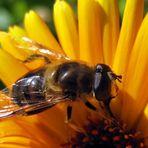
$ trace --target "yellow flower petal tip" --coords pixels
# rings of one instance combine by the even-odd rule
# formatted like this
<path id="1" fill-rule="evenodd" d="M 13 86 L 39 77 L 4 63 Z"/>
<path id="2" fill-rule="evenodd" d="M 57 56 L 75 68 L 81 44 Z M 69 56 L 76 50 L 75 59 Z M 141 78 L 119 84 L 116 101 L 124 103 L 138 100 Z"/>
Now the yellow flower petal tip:
<path id="1" fill-rule="evenodd" d="M 54 21 L 55 25 L 59 40 L 64 50 L 68 57 L 75 59 L 79 57 L 79 46 L 78 33 L 76 21 L 73 10 L 72 9 L 68 3 L 65 2 L 67 1 L 56 1 L 54 5 Z"/>
<path id="2" fill-rule="evenodd" d="M 24 29 L 18 26 L 12 26 L 14 27 L 9 27 L 9 32 L 11 36 L 16 37 L 22 37 L 27 36 L 27 34 Z"/>
<path id="3" fill-rule="evenodd" d="M 121 74 L 124 75 L 126 74 L 126 68 L 128 64 L 130 56 L 137 33 L 143 19 L 143 14 L 144 0 L 140 0 L 132 1 L 128 0 L 126 3 L 123 19 L 121 29 L 118 43 L 117 48 L 117 49 L 114 60 L 113 68 L 115 71 L 116 72 Z M 130 12 L 132 13 L 129 13 Z"/>
<path id="4" fill-rule="evenodd" d="M 27 57 L 28 53 L 27 55 L 26 51 L 20 50 L 19 51 L 15 45 L 15 43 L 14 38 L 17 37 L 12 35 L 11 37 L 11 34 L 3 32 L 0 32 L 0 42 L 3 49 L 4 50 L 6 51 L 13 56 L 18 59 L 23 60 Z"/>
<path id="5" fill-rule="evenodd" d="M 98 4 L 101 8 L 100 12 L 101 18 L 102 36 L 103 47 L 104 63 L 108 64 L 108 65 L 112 66 L 117 44 L 119 35 L 119 18 L 118 1 L 116 0 L 111 0 L 107 1 L 101 0 L 97 0 Z"/>
<path id="6" fill-rule="evenodd" d="M 38 14 L 33 11 L 29 11 L 25 16 L 24 23 L 26 31 L 29 37 L 38 42 L 49 48 L 54 49 L 54 50 L 62 52 L 60 45 L 58 43 L 55 38 L 52 34 L 48 27 Z"/>

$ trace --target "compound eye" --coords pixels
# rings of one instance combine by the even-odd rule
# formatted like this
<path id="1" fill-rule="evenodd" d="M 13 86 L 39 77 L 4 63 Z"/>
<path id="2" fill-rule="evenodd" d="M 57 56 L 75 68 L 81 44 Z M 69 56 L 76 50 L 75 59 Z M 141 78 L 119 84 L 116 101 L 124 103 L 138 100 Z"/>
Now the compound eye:
<path id="1" fill-rule="evenodd" d="M 96 67 L 96 72 L 99 73 L 99 72 L 103 72 L 103 68 L 102 65 L 98 64 Z"/>

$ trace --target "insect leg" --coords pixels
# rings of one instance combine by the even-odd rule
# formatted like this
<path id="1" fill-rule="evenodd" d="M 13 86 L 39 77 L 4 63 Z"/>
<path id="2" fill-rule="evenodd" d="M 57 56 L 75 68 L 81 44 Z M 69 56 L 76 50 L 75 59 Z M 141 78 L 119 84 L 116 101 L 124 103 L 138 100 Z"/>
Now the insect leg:
<path id="1" fill-rule="evenodd" d="M 41 112 L 54 106 L 55 105 L 51 105 L 51 106 L 44 107 L 40 109 L 33 110 L 26 112 L 27 117 L 28 116 L 37 114 Z"/>
<path id="2" fill-rule="evenodd" d="M 95 111 L 97 111 L 96 107 L 93 105 L 87 100 L 85 103 L 86 106 L 91 109 Z"/>
<path id="3" fill-rule="evenodd" d="M 110 102 L 112 98 L 113 97 L 111 97 L 107 98 L 107 99 L 103 101 L 105 109 L 108 114 L 109 115 L 114 118 L 114 116 L 110 108 Z"/>
<path id="4" fill-rule="evenodd" d="M 71 120 L 72 114 L 72 105 L 68 105 L 67 108 L 67 121 L 65 122 L 69 122 Z"/>
<path id="5" fill-rule="evenodd" d="M 70 104 L 67 106 L 67 118 L 65 123 L 66 123 L 68 128 L 70 127 L 72 129 L 75 131 L 82 133 L 82 132 L 85 133 L 84 129 L 82 127 L 80 127 L 74 121 L 71 121 L 72 118 L 72 104 L 71 104 L 71 101 Z M 71 133 L 69 133 L 70 134 L 70 137 L 71 137 Z M 68 140 L 71 141 L 71 140 Z M 69 131 L 69 130 L 68 130 Z M 71 138 L 70 139 L 71 139 Z"/>
<path id="6" fill-rule="evenodd" d="M 98 109 L 92 104 L 83 96 L 82 98 L 81 98 L 84 103 L 88 108 L 92 110 L 97 111 Z"/>
<path id="7" fill-rule="evenodd" d="M 28 63 L 35 60 L 39 58 L 43 58 L 45 63 L 47 64 L 51 62 L 50 61 L 48 57 L 44 55 L 38 54 L 33 54 L 31 55 L 24 60 L 23 63 Z"/>

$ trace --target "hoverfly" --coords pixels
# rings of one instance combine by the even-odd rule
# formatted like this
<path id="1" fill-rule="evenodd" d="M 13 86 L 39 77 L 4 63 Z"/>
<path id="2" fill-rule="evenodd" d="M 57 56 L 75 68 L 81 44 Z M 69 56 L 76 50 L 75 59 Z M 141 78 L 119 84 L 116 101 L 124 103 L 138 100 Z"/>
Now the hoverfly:
<path id="1" fill-rule="evenodd" d="M 26 63 L 41 57 L 44 59 L 45 63 L 44 67 L 39 68 L 28 73 L 24 76 L 16 81 L 11 87 L 11 91 L 8 91 L 8 88 L 2 90 L 0 96 L 0 100 L 6 104 L 0 107 L 0 118 L 2 118 L 17 115 L 31 115 L 36 114 L 45 110 L 63 101 L 74 101 L 79 99 L 83 101 L 87 107 L 93 110 L 97 110 L 95 106 L 90 103 L 87 99 L 87 96 L 93 95 L 98 101 L 102 101 L 107 111 L 112 117 L 113 115 L 109 106 L 110 102 L 113 97 L 111 90 L 113 85 L 116 86 L 115 80 L 121 81 L 120 80 L 122 77 L 113 73 L 110 67 L 104 64 L 98 64 L 94 67 L 91 67 L 86 64 L 79 62 L 71 60 L 63 54 L 51 50 L 46 48 L 42 45 L 23 36 L 22 41 L 26 44 L 24 45 L 17 46 L 17 48 L 26 48 L 29 50 L 33 50 L 37 51 L 22 62 Z M 71 119 L 72 107 L 71 105 L 68 105 L 67 110 L 67 116 L 68 120 Z"/>

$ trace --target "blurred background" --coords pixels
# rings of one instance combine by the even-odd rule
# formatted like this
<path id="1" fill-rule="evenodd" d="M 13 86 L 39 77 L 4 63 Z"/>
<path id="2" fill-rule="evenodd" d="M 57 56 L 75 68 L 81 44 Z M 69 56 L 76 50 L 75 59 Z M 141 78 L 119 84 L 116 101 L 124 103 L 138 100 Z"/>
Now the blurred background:
<path id="1" fill-rule="evenodd" d="M 7 29 L 10 25 L 17 24 L 21 25 L 23 22 L 24 14 L 31 9 L 32 9 L 38 12 L 48 24 L 52 26 L 52 16 L 53 2 L 54 4 L 55 0 L 0 0 L 0 30 L 7 30 Z M 75 9 L 76 7 L 76 0 L 65 0 L 68 1 Z"/>
<path id="2" fill-rule="evenodd" d="M 52 28 L 53 28 L 52 19 L 52 14 L 53 4 L 55 0 L 0 0 L 0 30 L 7 30 L 7 29 L 10 25 L 17 24 L 21 25 L 23 22 L 24 14 L 31 9 L 36 10 L 44 19 L 50 26 Z M 121 18 L 124 10 L 125 1 L 127 0 L 119 0 L 119 1 L 120 14 Z M 65 0 L 67 1 L 73 6 L 76 11 L 76 1 L 78 0 Z M 145 0 L 145 13 L 148 9 L 148 0 Z"/>

